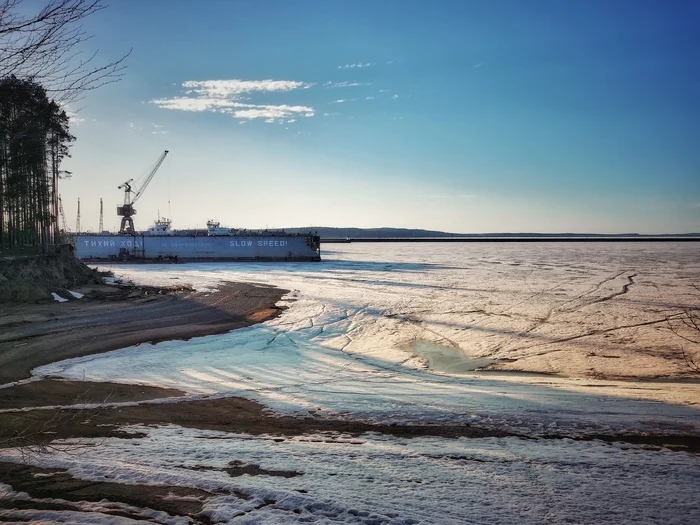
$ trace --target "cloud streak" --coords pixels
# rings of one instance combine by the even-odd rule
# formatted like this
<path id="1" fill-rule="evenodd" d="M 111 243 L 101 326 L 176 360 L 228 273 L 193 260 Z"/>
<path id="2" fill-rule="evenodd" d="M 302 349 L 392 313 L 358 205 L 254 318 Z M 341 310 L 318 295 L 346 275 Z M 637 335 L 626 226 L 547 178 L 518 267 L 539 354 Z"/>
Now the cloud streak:
<path id="1" fill-rule="evenodd" d="M 280 80 L 243 80 L 234 79 L 226 80 L 184 81 L 181 86 L 185 89 L 184 96 L 179 96 L 151 100 L 151 102 L 160 108 L 169 110 L 195 112 L 213 112 L 227 114 L 241 121 L 247 121 L 261 119 L 265 122 L 272 123 L 293 117 L 312 117 L 316 113 L 312 107 L 301 105 L 277 104 L 255 104 L 244 102 L 252 95 L 260 93 L 283 93 L 312 87 L 314 84 L 300 81 Z"/>
<path id="2" fill-rule="evenodd" d="M 194 93 L 203 97 L 228 98 L 234 96 L 256 92 L 284 92 L 302 88 L 305 89 L 313 86 L 313 84 L 299 81 L 279 80 L 243 80 L 233 79 L 226 80 L 186 81 L 182 83 L 183 87 L 187 88 L 186 94 Z"/>
<path id="3" fill-rule="evenodd" d="M 346 81 L 345 81 L 340 82 L 326 82 L 324 85 L 325 88 L 330 89 L 341 88 L 366 86 L 371 85 L 371 82 Z"/>
<path id="4" fill-rule="evenodd" d="M 376 65 L 376 63 L 366 62 L 368 63 L 362 63 L 360 62 L 358 63 L 347 64 L 343 65 L 337 66 L 337 69 L 349 69 L 362 68 L 371 67 Z"/>

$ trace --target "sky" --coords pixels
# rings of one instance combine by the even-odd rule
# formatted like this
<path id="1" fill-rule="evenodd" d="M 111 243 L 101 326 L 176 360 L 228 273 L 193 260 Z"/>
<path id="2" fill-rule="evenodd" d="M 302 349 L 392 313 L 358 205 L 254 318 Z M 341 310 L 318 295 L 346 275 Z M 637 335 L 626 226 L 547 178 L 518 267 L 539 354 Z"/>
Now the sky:
<path id="1" fill-rule="evenodd" d="M 99 49 L 97 60 L 114 60 L 131 50 L 123 80 L 89 92 L 69 109 L 76 112 L 71 130 L 77 139 L 63 167 L 74 174 L 60 187 L 69 228 L 75 227 L 77 199 L 81 200 L 81 229 L 97 231 L 100 197 L 105 201 L 104 229 L 118 228 L 116 207 L 124 198 L 117 186 L 132 177 L 139 183 L 166 148 L 170 153 L 136 204 L 136 229 L 146 229 L 160 215 L 172 218 L 174 228 L 201 227 L 212 218 L 231 228 L 330 226 L 423 228 L 465 233 L 508 232 L 676 233 L 700 231 L 700 36 L 700 3 L 681 1 L 435 0 L 330 1 L 204 0 L 199 2 L 119 0 L 86 21 L 85 30 L 95 36 L 85 44 L 86 53 Z"/>

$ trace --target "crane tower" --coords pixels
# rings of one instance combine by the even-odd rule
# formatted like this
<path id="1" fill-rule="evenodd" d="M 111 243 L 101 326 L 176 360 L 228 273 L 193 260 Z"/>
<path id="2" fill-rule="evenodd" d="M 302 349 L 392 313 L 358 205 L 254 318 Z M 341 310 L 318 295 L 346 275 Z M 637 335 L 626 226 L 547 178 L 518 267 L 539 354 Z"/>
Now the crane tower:
<path id="1" fill-rule="evenodd" d="M 133 208 L 133 204 L 139 199 L 166 157 L 170 151 L 166 150 L 161 155 L 153 168 L 149 173 L 144 181 L 137 190 L 132 189 L 133 178 L 119 185 L 118 189 L 124 189 L 124 204 L 117 207 L 117 214 L 122 217 L 119 233 L 133 235 L 135 232 L 132 216 L 136 214 L 136 210 Z"/>
<path id="2" fill-rule="evenodd" d="M 100 199 L 100 209 L 99 222 L 98 233 L 102 233 L 103 231 L 103 201 L 101 197 Z"/>
<path id="3" fill-rule="evenodd" d="M 64 232 L 68 232 L 69 231 L 66 220 L 61 197 L 60 194 L 58 197 L 59 211 L 61 219 L 62 228 Z"/>

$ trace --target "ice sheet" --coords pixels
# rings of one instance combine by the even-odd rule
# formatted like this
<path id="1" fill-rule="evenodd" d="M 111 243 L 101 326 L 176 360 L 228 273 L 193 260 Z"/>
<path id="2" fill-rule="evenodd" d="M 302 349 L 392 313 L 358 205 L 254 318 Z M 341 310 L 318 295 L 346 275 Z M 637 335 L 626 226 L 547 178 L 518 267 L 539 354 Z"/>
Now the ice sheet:
<path id="1" fill-rule="evenodd" d="M 140 346 L 44 366 L 35 373 L 82 379 L 148 383 L 181 388 L 194 397 L 236 395 L 257 399 L 279 411 L 390 422 L 462 423 L 511 429 L 531 438 L 460 439 L 330 435 L 305 436 L 291 439 L 230 434 L 175 427 L 132 427 L 147 438 L 84 440 L 78 455 L 58 447 L 55 454 L 32 458 L 40 466 L 65 468 L 81 479 L 192 486 L 218 494 L 205 503 L 205 515 L 214 522 L 269 524 L 298 522 L 384 524 L 558 524 L 700 523 L 696 499 L 700 468 L 698 456 L 659 448 L 542 438 L 536 436 L 625 432 L 684 433 L 700 431 L 698 384 L 597 380 L 601 375 L 650 376 L 682 372 L 677 343 L 665 319 L 698 301 L 694 285 L 700 279 L 700 246 L 692 244 L 461 245 L 344 245 L 325 250 L 322 264 L 217 264 L 113 267 L 117 274 L 140 283 L 170 285 L 173 277 L 203 290 L 214 290 L 221 281 L 250 281 L 292 289 L 284 302 L 289 308 L 274 321 L 216 336 Z M 0 510 L 0 518 L 99 522 L 100 514 L 91 512 Z M 498 362 L 500 367 L 573 375 L 572 381 L 546 376 L 467 371 L 484 360 Z M 301 474 L 290 478 L 269 475 L 230 477 L 224 470 L 232 462 Z M 20 461 L 19 451 L 3 450 L 0 460 Z M 444 373 L 425 369 L 432 356 Z"/>
<path id="2" fill-rule="evenodd" d="M 170 284 L 173 277 L 207 290 L 228 279 L 273 284 L 292 290 L 285 304 L 290 308 L 274 321 L 218 336 L 140 346 L 106 354 L 70 360 L 38 369 L 35 373 L 81 379 L 150 383 L 184 389 L 194 395 L 238 395 L 255 398 L 281 412 L 316 410 L 321 414 L 348 415 L 383 421 L 440 421 L 497 424 L 537 433 L 553 428 L 571 431 L 688 431 L 700 426 L 698 385 L 600 382 L 588 379 L 567 382 L 541 376 L 498 378 L 486 375 L 446 375 L 425 370 L 425 360 L 415 353 L 416 344 L 438 345 L 472 359 L 517 360 L 504 366 L 543 362 L 548 370 L 575 374 L 583 362 L 607 373 L 624 367 L 626 374 L 645 373 L 652 367 L 655 375 L 684 366 L 677 348 L 674 360 L 667 355 L 675 343 L 664 319 L 697 299 L 692 285 L 700 274 L 699 246 L 695 244 L 524 244 L 417 244 L 347 245 L 324 254 L 324 263 L 179 265 L 112 267 L 122 277 L 151 284 Z M 627 399 L 623 395 L 676 401 L 675 405 Z"/>

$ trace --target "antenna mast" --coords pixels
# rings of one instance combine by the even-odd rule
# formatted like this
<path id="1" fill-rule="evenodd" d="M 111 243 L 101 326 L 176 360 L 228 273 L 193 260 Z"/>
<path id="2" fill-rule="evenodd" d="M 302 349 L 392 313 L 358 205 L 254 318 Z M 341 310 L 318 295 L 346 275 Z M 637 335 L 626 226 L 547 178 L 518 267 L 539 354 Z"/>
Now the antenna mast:
<path id="1" fill-rule="evenodd" d="M 100 199 L 100 209 L 99 222 L 98 233 L 101 233 L 103 230 L 103 201 L 101 197 Z"/>
<path id="2" fill-rule="evenodd" d="M 80 228 L 80 200 L 78 197 L 77 205 L 77 209 L 76 228 L 76 233 L 80 233 L 81 229 Z"/>

